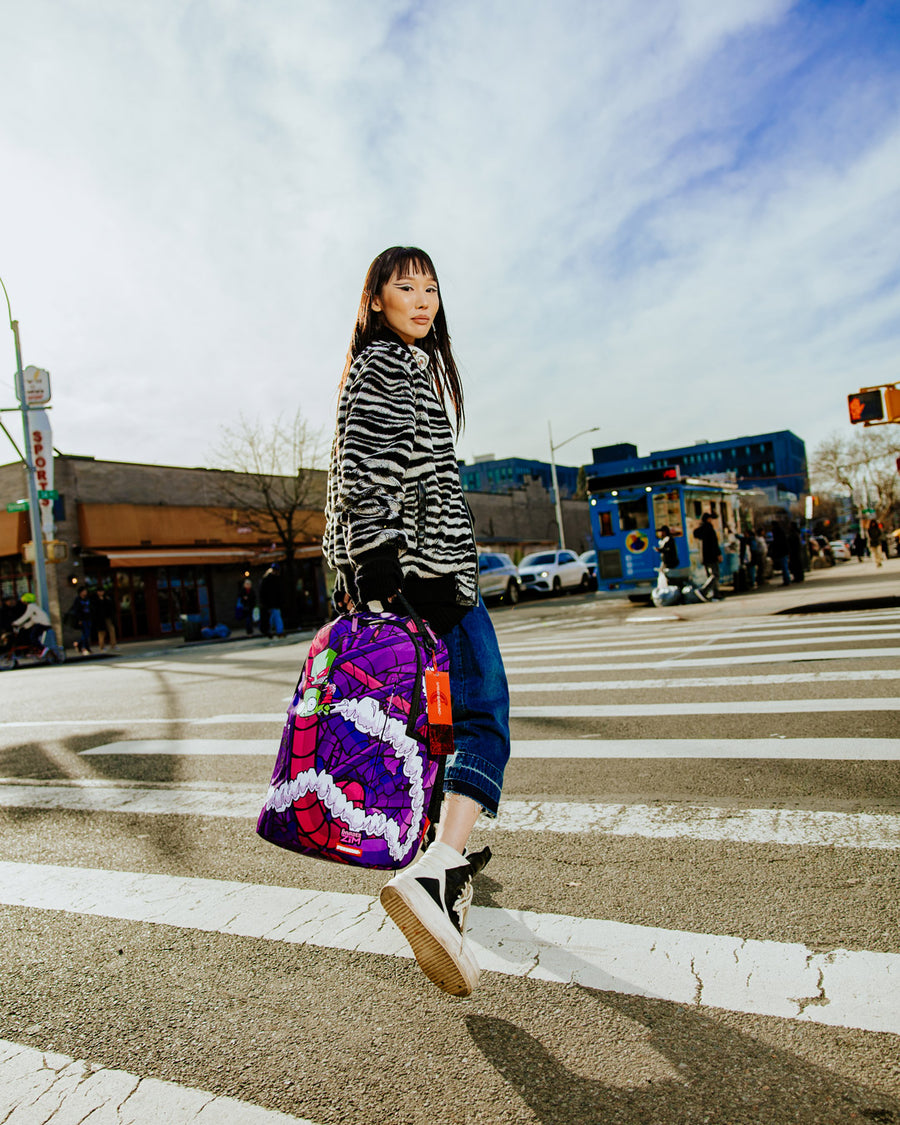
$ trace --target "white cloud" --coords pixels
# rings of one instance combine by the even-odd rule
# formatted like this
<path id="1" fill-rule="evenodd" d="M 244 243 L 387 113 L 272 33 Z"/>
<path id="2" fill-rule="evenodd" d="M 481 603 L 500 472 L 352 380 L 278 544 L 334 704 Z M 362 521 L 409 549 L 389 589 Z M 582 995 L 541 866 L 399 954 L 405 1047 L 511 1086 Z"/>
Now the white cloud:
<path id="1" fill-rule="evenodd" d="M 468 427 L 459 452 L 546 457 L 548 417 L 558 438 L 597 423 L 604 430 L 566 448 L 575 462 L 602 441 L 633 440 L 644 450 L 757 430 L 791 428 L 813 442 L 842 422 L 845 391 L 890 377 L 898 331 L 890 231 L 896 227 L 900 171 L 896 82 L 832 58 L 825 10 L 799 35 L 787 0 L 561 3 L 389 2 L 119 4 L 34 0 L 10 13 L 0 53 L 0 94 L 18 109 L 0 122 L 0 200 L 6 234 L 0 266 L 22 328 L 26 359 L 53 370 L 56 441 L 63 449 L 122 459 L 196 463 L 238 411 L 269 416 L 301 406 L 327 428 L 363 276 L 373 254 L 396 241 L 423 244 L 437 261 L 454 338 L 467 380 Z"/>

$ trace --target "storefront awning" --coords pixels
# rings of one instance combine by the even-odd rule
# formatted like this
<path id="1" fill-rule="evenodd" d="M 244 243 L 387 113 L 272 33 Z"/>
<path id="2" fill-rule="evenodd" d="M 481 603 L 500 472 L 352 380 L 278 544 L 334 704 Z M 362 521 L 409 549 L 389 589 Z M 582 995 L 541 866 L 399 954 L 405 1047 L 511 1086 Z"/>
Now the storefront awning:
<path id="1" fill-rule="evenodd" d="M 95 551 L 89 553 L 94 557 L 104 557 L 108 559 L 110 567 L 120 569 L 171 566 L 244 564 L 253 565 L 267 564 L 283 558 L 285 552 L 277 550 L 229 548 L 225 547 L 193 548 L 191 549 L 146 549 Z M 320 546 L 299 548 L 295 553 L 296 558 L 309 558 L 321 556 Z"/>

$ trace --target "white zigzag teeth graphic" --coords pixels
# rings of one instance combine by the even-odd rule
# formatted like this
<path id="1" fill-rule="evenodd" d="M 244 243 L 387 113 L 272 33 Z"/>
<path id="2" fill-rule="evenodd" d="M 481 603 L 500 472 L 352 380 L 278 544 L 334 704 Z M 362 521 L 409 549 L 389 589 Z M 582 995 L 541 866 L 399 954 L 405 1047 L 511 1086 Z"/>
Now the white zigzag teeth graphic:
<path id="1" fill-rule="evenodd" d="M 365 697 L 360 699 L 344 699 L 334 705 L 334 709 L 355 726 L 361 733 L 376 737 L 394 749 L 405 777 L 410 782 L 410 798 L 413 817 L 404 842 L 400 838 L 401 827 L 397 821 L 383 813 L 366 814 L 349 800 L 327 771 L 306 770 L 290 781 L 269 788 L 266 799 L 266 809 L 283 813 L 294 801 L 313 791 L 335 819 L 339 819 L 352 831 L 383 838 L 392 857 L 398 861 L 403 859 L 418 839 L 424 814 L 423 774 L 419 743 L 407 735 L 404 722 L 386 715 L 373 698 Z"/>

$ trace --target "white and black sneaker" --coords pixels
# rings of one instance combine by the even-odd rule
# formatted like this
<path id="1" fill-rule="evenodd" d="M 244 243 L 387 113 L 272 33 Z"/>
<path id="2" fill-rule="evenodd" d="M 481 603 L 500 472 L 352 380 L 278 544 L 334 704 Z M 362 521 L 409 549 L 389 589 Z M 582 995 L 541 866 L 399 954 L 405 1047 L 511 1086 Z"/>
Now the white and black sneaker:
<path id="1" fill-rule="evenodd" d="M 464 933 L 467 914 L 472 901 L 472 879 L 490 860 L 491 852 L 487 847 L 476 853 L 464 856 L 448 845 L 434 842 L 419 860 L 393 877 L 381 891 L 380 900 L 383 907 L 405 936 L 421 969 L 430 980 L 444 991 L 457 996 L 469 996 L 479 981 L 480 969 L 471 951 L 466 945 Z"/>

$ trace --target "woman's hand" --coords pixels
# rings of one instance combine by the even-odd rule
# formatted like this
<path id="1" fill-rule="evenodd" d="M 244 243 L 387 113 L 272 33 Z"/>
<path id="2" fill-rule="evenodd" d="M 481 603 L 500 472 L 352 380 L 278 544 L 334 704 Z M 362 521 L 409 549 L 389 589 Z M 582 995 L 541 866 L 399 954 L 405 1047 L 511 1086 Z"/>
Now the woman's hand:
<path id="1" fill-rule="evenodd" d="M 402 591 L 403 575 L 397 551 L 389 548 L 374 550 L 362 557 L 356 570 L 354 576 L 360 602 L 366 605 L 376 601 L 387 608 L 393 598 Z"/>

